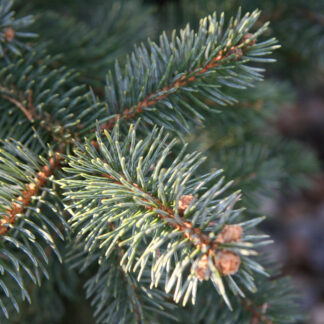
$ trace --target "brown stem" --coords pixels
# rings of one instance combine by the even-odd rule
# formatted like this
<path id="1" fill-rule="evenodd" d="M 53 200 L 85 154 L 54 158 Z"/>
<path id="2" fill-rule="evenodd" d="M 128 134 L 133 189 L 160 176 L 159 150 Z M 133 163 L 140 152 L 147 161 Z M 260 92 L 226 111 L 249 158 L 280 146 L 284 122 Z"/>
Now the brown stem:
<path id="1" fill-rule="evenodd" d="M 32 182 L 26 185 L 26 188 L 17 199 L 18 202 L 12 202 L 12 208 L 7 210 L 7 214 L 3 215 L 0 221 L 0 235 L 4 235 L 9 229 L 9 225 L 15 222 L 17 214 L 22 213 L 29 204 L 30 204 L 32 196 L 37 195 L 40 190 L 45 184 L 47 180 L 60 166 L 62 158 L 59 154 L 55 154 L 55 158 L 51 157 L 49 160 L 49 166 L 43 166 L 41 171 L 37 173 L 37 175 Z"/>
<path id="2" fill-rule="evenodd" d="M 28 111 L 24 105 L 20 102 L 15 99 L 4 94 L 1 96 L 5 99 L 6 99 L 16 105 L 25 115 L 29 121 L 32 121 L 33 119 L 33 117 L 30 111 Z"/>

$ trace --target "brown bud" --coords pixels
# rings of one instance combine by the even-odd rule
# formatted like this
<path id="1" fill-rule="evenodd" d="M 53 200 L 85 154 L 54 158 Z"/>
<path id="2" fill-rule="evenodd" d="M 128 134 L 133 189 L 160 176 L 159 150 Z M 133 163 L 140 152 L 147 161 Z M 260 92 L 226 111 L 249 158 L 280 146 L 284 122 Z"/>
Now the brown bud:
<path id="1" fill-rule="evenodd" d="M 206 277 L 207 270 L 208 266 L 208 255 L 206 254 L 204 254 L 199 261 L 196 270 L 196 274 L 199 280 L 201 281 L 205 279 Z"/>
<path id="2" fill-rule="evenodd" d="M 225 225 L 221 232 L 217 237 L 215 241 L 218 243 L 238 242 L 240 242 L 242 239 L 243 228 L 239 225 Z"/>
<path id="3" fill-rule="evenodd" d="M 180 198 L 178 207 L 179 213 L 180 215 L 184 215 L 183 214 L 190 204 L 194 197 L 193 195 L 184 195 Z"/>
<path id="4" fill-rule="evenodd" d="M 9 42 L 11 42 L 15 36 L 15 32 L 13 28 L 11 27 L 6 28 L 3 32 L 4 38 L 4 39 Z"/>
<path id="5" fill-rule="evenodd" d="M 240 266 L 241 260 L 239 255 L 233 252 L 225 250 L 216 253 L 214 260 L 215 260 L 215 264 L 216 268 L 220 271 L 221 275 L 225 276 L 227 275 L 231 275 L 235 274 L 238 270 Z"/>

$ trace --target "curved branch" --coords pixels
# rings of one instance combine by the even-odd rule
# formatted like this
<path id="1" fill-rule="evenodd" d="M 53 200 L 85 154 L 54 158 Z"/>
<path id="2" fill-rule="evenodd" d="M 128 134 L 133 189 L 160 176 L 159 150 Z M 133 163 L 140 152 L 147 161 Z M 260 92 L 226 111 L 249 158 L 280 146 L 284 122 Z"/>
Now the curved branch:
<path id="1" fill-rule="evenodd" d="M 166 98 L 172 93 L 196 80 L 196 78 L 205 74 L 211 69 L 221 65 L 222 61 L 226 59 L 230 55 L 234 54 L 233 62 L 239 60 L 244 54 L 242 49 L 237 46 L 234 46 L 227 50 L 221 50 L 218 55 L 211 60 L 211 62 L 202 67 L 201 67 L 189 72 L 189 73 L 178 78 L 173 84 L 166 86 L 147 96 L 144 100 L 140 101 L 136 104 L 128 108 L 126 108 L 122 114 L 118 114 L 112 119 L 107 122 L 102 124 L 100 127 L 101 131 L 105 129 L 110 130 L 113 128 L 117 121 L 123 118 L 127 120 L 133 118 L 140 113 L 146 108 L 156 105 L 157 102 Z M 247 33 L 243 38 L 245 40 L 249 38 L 252 34 Z M 255 40 L 251 40 L 251 45 L 255 43 Z"/>

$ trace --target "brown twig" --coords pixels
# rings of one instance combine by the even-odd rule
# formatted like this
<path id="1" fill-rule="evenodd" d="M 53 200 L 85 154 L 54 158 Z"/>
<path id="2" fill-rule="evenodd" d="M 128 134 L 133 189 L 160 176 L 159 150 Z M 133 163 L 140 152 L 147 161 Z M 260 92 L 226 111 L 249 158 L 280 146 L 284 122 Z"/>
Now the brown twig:
<path id="1" fill-rule="evenodd" d="M 72 137 L 68 129 L 66 133 L 70 136 L 66 137 L 64 135 L 64 129 L 57 120 L 53 120 L 52 116 L 46 112 L 43 114 L 39 114 L 36 109 L 33 103 L 33 92 L 31 88 L 28 91 L 27 99 L 23 92 L 18 91 L 14 88 L 10 89 L 5 86 L 0 86 L 0 92 L 3 92 L 1 96 L 12 103 L 23 112 L 23 113 L 30 122 L 39 121 L 41 127 L 50 133 L 54 141 L 64 147 L 68 143 L 73 143 Z M 23 104 L 23 102 L 27 102 L 27 105 Z M 59 149 L 62 151 L 62 148 Z"/>
<path id="2" fill-rule="evenodd" d="M 37 175 L 32 182 L 26 185 L 26 188 L 16 200 L 18 202 L 13 202 L 11 208 L 7 210 L 7 214 L 3 214 L 0 223 L 0 235 L 4 235 L 9 229 L 9 225 L 15 222 L 17 214 L 22 213 L 25 209 L 30 203 L 32 196 L 37 195 L 40 190 L 45 184 L 48 178 L 54 173 L 56 169 L 60 167 L 60 165 L 62 158 L 57 152 L 54 157 L 49 158 L 49 166 L 43 166 L 41 171 L 37 173 Z"/>
<path id="3" fill-rule="evenodd" d="M 33 119 L 33 117 L 30 111 L 28 111 L 24 105 L 20 102 L 13 98 L 4 94 L 3 93 L 2 97 L 7 100 L 11 102 L 19 108 L 25 115 L 29 121 L 32 121 Z"/>

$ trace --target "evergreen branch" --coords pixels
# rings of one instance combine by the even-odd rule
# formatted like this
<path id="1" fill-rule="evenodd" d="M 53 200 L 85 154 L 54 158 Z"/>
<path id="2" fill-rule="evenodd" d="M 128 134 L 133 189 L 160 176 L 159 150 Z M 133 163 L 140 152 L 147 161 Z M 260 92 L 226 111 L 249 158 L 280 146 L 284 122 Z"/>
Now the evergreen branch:
<path id="1" fill-rule="evenodd" d="M 184 87 L 195 81 L 197 77 L 206 73 L 210 70 L 216 67 L 221 65 L 224 60 L 231 54 L 236 54 L 234 60 L 238 60 L 242 58 L 244 52 L 236 46 L 234 46 L 226 52 L 221 51 L 216 57 L 212 59 L 210 63 L 206 65 L 203 69 L 199 68 L 189 72 L 188 75 L 183 75 L 177 79 L 174 83 L 169 86 L 167 85 L 162 89 L 160 89 L 155 93 L 149 95 L 142 101 L 140 101 L 136 104 L 129 108 L 125 108 L 122 115 L 119 114 L 108 122 L 101 125 L 100 128 L 102 130 L 106 129 L 111 130 L 119 119 L 123 118 L 127 120 L 135 117 L 139 114 L 143 112 L 144 109 L 152 106 L 156 106 L 157 103 L 167 98 L 170 94 L 175 92 L 178 88 Z M 251 37 L 252 35 L 248 36 Z"/>
<path id="2" fill-rule="evenodd" d="M 229 305 L 221 275 L 225 277 L 234 275 L 242 271 L 249 279 L 248 290 L 256 289 L 249 284 L 254 281 L 247 269 L 264 273 L 261 267 L 246 257 L 255 253 L 250 249 L 259 244 L 245 241 L 242 232 L 253 240 L 259 240 L 259 235 L 248 236 L 249 228 L 255 226 L 261 219 L 236 223 L 241 211 L 233 209 L 238 197 L 237 192 L 222 199 L 221 195 L 228 186 L 223 184 L 223 178 L 208 190 L 204 190 L 206 184 L 219 176 L 218 172 L 195 178 L 194 173 L 203 161 L 197 153 L 184 155 L 184 149 L 167 169 L 163 169 L 165 161 L 176 141 L 166 145 L 167 137 L 155 128 L 151 134 L 137 144 L 135 129 L 131 127 L 127 136 L 120 145 L 119 129 L 117 124 L 110 136 L 105 130 L 106 146 L 98 132 L 97 137 L 99 152 L 88 142 L 74 151 L 74 155 L 69 157 L 70 168 L 64 170 L 75 175 L 77 179 L 67 178 L 59 181 L 64 189 L 71 189 L 65 193 L 71 202 L 69 208 L 72 212 L 71 224 L 79 240 L 84 243 L 84 248 L 91 253 L 98 247 L 106 250 L 105 257 L 109 258 L 116 244 L 124 246 L 126 251 L 121 263 L 127 272 L 139 270 L 138 277 L 139 281 L 151 258 L 152 285 L 157 287 L 161 279 L 165 278 L 165 288 L 167 292 L 175 288 L 173 297 L 177 303 L 183 296 L 183 305 L 191 296 L 194 303 L 198 282 L 211 279 L 217 290 Z M 115 230 L 108 229 L 110 222 L 114 224 Z M 237 286 L 232 286 L 233 292 L 237 293 Z M 182 284 L 182 276 L 186 280 Z"/>
<path id="3" fill-rule="evenodd" d="M 136 140 L 135 130 L 131 127 L 126 138 L 119 135 L 119 121 L 132 119 L 141 114 L 145 124 L 163 124 L 169 129 L 189 130 L 189 122 L 204 118 L 199 110 L 208 110 L 209 103 L 230 104 L 236 100 L 227 94 L 228 89 L 246 87 L 261 79 L 261 70 L 244 65 L 249 61 L 264 61 L 258 57 L 268 54 L 277 47 L 275 39 L 259 44 L 255 42 L 266 26 L 252 34 L 248 32 L 258 16 L 257 11 L 240 19 L 240 15 L 223 31 L 223 15 L 218 22 L 215 15 L 202 21 L 197 34 L 187 28 L 169 42 L 165 35 L 161 36 L 160 46 L 150 42 L 149 52 L 143 44 L 129 57 L 123 78 L 116 63 L 115 76 L 109 75 L 107 83 L 107 103 L 113 114 L 99 120 L 96 145 L 91 146 L 91 136 L 69 156 L 70 167 L 65 169 L 74 176 L 58 181 L 66 191 L 72 216 L 71 222 L 83 251 L 82 262 L 88 254 L 84 268 L 95 265 L 97 274 L 86 283 L 87 295 L 93 298 L 98 322 L 108 321 L 144 322 L 144 313 L 150 319 L 155 317 L 148 311 L 158 309 L 164 316 L 170 308 L 165 299 L 172 290 L 173 299 L 186 305 L 189 298 L 195 303 L 199 281 L 210 280 L 227 305 L 231 307 L 234 295 L 245 296 L 240 286 L 244 286 L 249 292 L 255 292 L 254 280 L 256 273 L 265 274 L 263 267 L 250 258 L 257 247 L 268 243 L 265 235 L 255 235 L 253 230 L 262 218 L 246 220 L 240 210 L 234 208 L 240 193 L 225 194 L 230 184 L 223 185 L 223 178 L 213 185 L 220 171 L 197 177 L 194 171 L 200 168 L 203 159 L 196 153 L 185 155 L 183 149 L 173 162 L 167 160 L 176 141 L 169 142 L 163 132 L 155 129 L 142 142 Z M 56 152 L 47 162 L 43 159 L 39 160 L 16 142 L 5 151 L 0 167 L 0 177 L 6 181 L 0 192 L 1 204 L 0 240 L 0 270 L 10 278 L 1 285 L 0 305 L 4 314 L 8 317 L 4 294 L 18 311 L 14 288 L 20 290 L 22 299 L 29 298 L 22 276 L 22 268 L 35 283 L 40 284 L 39 268 L 46 275 L 47 252 L 50 248 L 57 253 L 51 231 L 62 237 L 55 223 L 45 216 L 42 210 L 53 207 L 47 186 L 49 179 L 61 165 L 62 157 Z M 66 78 L 73 82 L 72 71 L 52 70 L 53 59 L 40 57 L 35 51 L 13 65 L 1 69 L 1 74 L 5 81 L 0 89 L 3 105 L 1 109 L 11 121 L 10 112 L 19 118 L 23 117 L 26 124 L 34 123 L 50 133 L 50 143 L 58 146 L 58 151 L 68 151 L 82 135 L 88 136 L 94 122 L 103 111 L 100 103 L 94 103 L 92 94 L 67 86 Z M 266 317 L 249 297 L 242 300 L 246 311 L 251 312 L 252 320 L 273 323 L 271 315 Z M 4 34 L 7 41 L 15 35 L 11 29 Z M 163 285 L 167 293 L 162 293 L 158 288 Z M 130 272 L 137 272 L 137 282 Z M 101 138 L 101 130 L 105 131 L 105 139 Z M 39 245 L 38 235 L 45 247 Z M 233 293 L 228 297 L 228 289 Z M 111 136 L 107 131 L 113 129 Z M 48 138 L 40 132 L 42 138 Z"/>
<path id="4" fill-rule="evenodd" d="M 216 14 L 201 20 L 199 29 L 196 33 L 188 27 L 180 31 L 180 37 L 173 33 L 170 42 L 164 32 L 160 38 L 160 46 L 149 40 L 149 50 L 144 45 L 137 47 L 128 59 L 122 76 L 118 63 L 116 61 L 115 72 L 109 72 L 107 79 L 106 101 L 112 114 L 105 123 L 101 125 L 101 129 L 112 129 L 118 119 L 132 119 L 141 113 L 143 121 L 152 124 L 163 125 L 170 129 L 188 131 L 189 127 L 188 122 L 203 119 L 202 112 L 210 109 L 204 101 L 209 100 L 220 105 L 232 104 L 236 100 L 225 93 L 227 89 L 234 88 L 242 89 L 251 86 L 262 79 L 261 71 L 264 70 L 245 65 L 249 62 L 256 61 L 268 62 L 272 60 L 260 58 L 278 47 L 274 38 L 261 43 L 255 41 L 267 28 L 267 23 L 253 34 L 248 32 L 258 18 L 260 12 L 256 11 L 250 15 L 246 14 L 242 19 L 239 12 L 235 20 L 230 21 L 228 27 L 224 29 L 224 15 L 217 21 Z"/>
<path id="5" fill-rule="evenodd" d="M 56 69 L 52 69 L 57 58 L 48 56 L 42 45 L 29 52 L 24 52 L 24 57 L 16 60 L 13 64 L 8 65 L 3 63 L 0 67 L 0 71 L 2 80 L 0 87 L 0 96 L 2 103 L 0 110 L 4 119 L 8 118 L 12 115 L 19 119 L 22 127 L 29 127 L 34 126 L 43 142 L 50 142 L 57 150 L 62 152 L 73 144 L 73 141 L 89 133 L 89 130 L 94 126 L 96 119 L 101 120 L 100 115 L 104 109 L 101 104 L 95 101 L 91 92 L 84 90 L 84 87 L 78 86 L 71 87 L 70 84 L 76 77 L 76 73 L 63 67 Z M 25 116 L 25 120 L 21 118 L 21 115 Z"/>
<path id="6" fill-rule="evenodd" d="M 15 141 L 5 141 L 0 151 L 0 179 L 1 183 L 0 194 L 1 203 L 0 208 L 0 232 L 1 236 L 0 243 L 0 268 L 3 278 L 0 282 L 0 309 L 7 319 L 12 308 L 19 312 L 18 301 L 27 299 L 30 303 L 30 297 L 25 284 L 31 280 L 35 285 L 40 285 L 42 276 L 48 277 L 46 266 L 48 262 L 48 253 L 51 249 L 61 262 L 61 258 L 54 241 L 55 236 L 64 239 L 56 223 L 65 223 L 60 214 L 61 205 L 45 184 L 62 159 L 58 156 L 49 159 L 50 163 L 46 165 L 46 160 L 39 158 L 21 145 Z"/>

